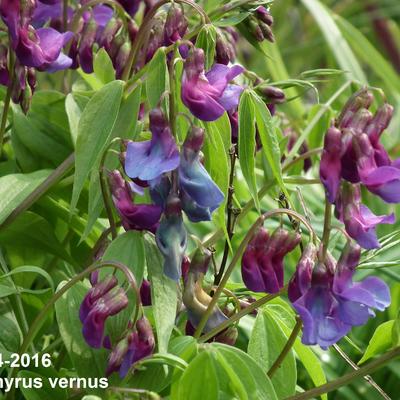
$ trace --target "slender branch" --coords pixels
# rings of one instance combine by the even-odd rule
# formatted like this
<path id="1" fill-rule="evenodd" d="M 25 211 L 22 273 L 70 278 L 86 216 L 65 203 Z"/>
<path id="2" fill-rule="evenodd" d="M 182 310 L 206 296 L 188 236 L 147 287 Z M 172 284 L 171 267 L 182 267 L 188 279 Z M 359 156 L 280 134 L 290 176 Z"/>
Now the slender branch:
<path id="1" fill-rule="evenodd" d="M 400 347 L 397 347 L 362 367 L 357 370 L 348 373 L 331 382 L 325 384 L 287 398 L 284 400 L 307 400 L 315 398 L 325 393 L 328 393 L 339 388 L 348 384 L 354 380 L 365 376 L 375 371 L 380 368 L 386 364 L 390 361 L 400 356 Z"/>
<path id="2" fill-rule="evenodd" d="M 284 170 L 288 170 L 295 164 L 299 161 L 309 158 L 315 155 L 317 155 L 321 153 L 323 149 L 323 147 L 317 147 L 319 148 L 315 148 L 303 153 L 298 155 L 297 157 L 286 163 L 287 162 L 284 162 L 282 167 Z"/>
<path id="3" fill-rule="evenodd" d="M 292 348 L 299 333 L 302 327 L 302 322 L 301 320 L 298 316 L 296 319 L 296 323 L 292 331 L 292 332 L 287 341 L 281 352 L 267 373 L 270 379 L 281 366 L 284 360 L 289 353 Z"/>
<path id="4" fill-rule="evenodd" d="M 233 234 L 234 226 L 232 220 L 233 207 L 232 202 L 233 202 L 234 186 L 234 178 L 236 158 L 236 148 L 234 144 L 230 150 L 230 154 L 231 158 L 228 195 L 226 209 L 227 207 L 227 228 L 228 238 L 225 242 L 224 251 L 220 267 L 218 272 L 214 280 L 214 285 L 217 286 L 220 282 L 224 272 L 228 258 L 230 246 L 230 242 L 232 238 Z"/>
<path id="5" fill-rule="evenodd" d="M 117 233 L 116 224 L 114 219 L 113 212 L 110 199 L 109 188 L 104 172 L 105 172 L 105 168 L 103 164 L 102 166 L 101 164 L 99 172 L 99 176 L 101 191 L 106 212 L 109 221 L 112 238 L 114 239 L 117 237 Z"/>
<path id="6" fill-rule="evenodd" d="M 33 192 L 16 207 L 0 225 L 0 229 L 3 229 L 16 219 L 21 213 L 25 211 L 31 206 L 53 186 L 73 167 L 74 163 L 74 152 L 69 157 L 52 172 Z"/>
<path id="7" fill-rule="evenodd" d="M 251 313 L 258 308 L 277 297 L 286 291 L 286 285 L 280 292 L 273 294 L 269 294 L 256 301 L 252 303 L 247 307 L 236 313 L 216 327 L 211 330 L 207 333 L 200 337 L 198 341 L 201 342 L 205 342 L 224 330 L 232 324 L 247 315 Z"/>
<path id="8" fill-rule="evenodd" d="M 391 399 L 384 391 L 373 379 L 370 375 L 365 375 L 364 378 L 385 400 L 391 400 Z M 334 348 L 343 359 L 355 370 L 359 370 L 359 368 L 342 349 L 336 344 L 333 345 Z"/>
<path id="9" fill-rule="evenodd" d="M 204 328 L 206 323 L 214 308 L 224 288 L 228 281 L 230 276 L 248 244 L 255 234 L 260 226 L 262 226 L 265 220 L 272 217 L 283 214 L 290 215 L 303 223 L 309 231 L 313 241 L 315 240 L 316 234 L 308 221 L 301 215 L 293 210 L 285 209 L 274 209 L 260 216 L 251 227 L 239 246 L 237 251 L 233 257 L 211 301 L 208 306 L 206 311 L 203 315 L 201 320 L 197 327 L 194 337 L 199 338 Z"/>

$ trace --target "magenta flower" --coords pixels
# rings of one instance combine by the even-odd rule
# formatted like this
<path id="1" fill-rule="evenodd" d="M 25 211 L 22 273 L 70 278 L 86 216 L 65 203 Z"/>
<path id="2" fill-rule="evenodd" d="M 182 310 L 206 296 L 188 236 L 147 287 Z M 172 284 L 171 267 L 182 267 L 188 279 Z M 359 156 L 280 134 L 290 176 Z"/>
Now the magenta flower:
<path id="1" fill-rule="evenodd" d="M 301 235 L 297 232 L 291 233 L 280 228 L 276 229 L 271 236 L 265 228 L 260 228 L 254 237 L 248 245 L 242 257 L 242 275 L 243 281 L 247 288 L 255 292 L 276 293 L 284 286 L 284 270 L 283 259 L 285 255 L 293 250 L 299 243 L 301 239 Z"/>
<path id="2" fill-rule="evenodd" d="M 138 178 L 143 181 L 157 180 L 163 173 L 171 171 L 177 168 L 180 160 L 179 156 L 179 152 L 167 121 L 165 118 L 161 109 L 153 109 L 150 114 L 150 129 L 152 133 L 152 139 L 147 141 L 139 142 L 128 142 L 126 155 L 125 168 L 126 174 L 131 178 Z"/>
<path id="3" fill-rule="evenodd" d="M 130 186 L 122 177 L 119 171 L 116 170 L 110 173 L 109 178 L 112 194 L 113 201 L 122 220 L 123 227 L 127 230 L 147 230 L 154 233 L 157 229 L 162 212 L 162 208 L 157 205 L 147 204 L 135 204 L 132 199 L 133 194 Z"/>
<path id="4" fill-rule="evenodd" d="M 320 178 L 326 190 L 329 203 L 334 203 L 339 189 L 341 178 L 341 161 L 340 156 L 342 149 L 342 135 L 341 131 L 333 126 L 331 126 L 328 130 L 325 136 L 323 153 L 322 153 L 320 165 Z"/>
<path id="5" fill-rule="evenodd" d="M 390 291 L 386 284 L 376 277 L 369 277 L 359 282 L 353 282 L 353 276 L 360 257 L 360 246 L 347 244 L 337 264 L 333 258 L 328 254 L 324 263 L 319 261 L 310 275 L 310 268 L 314 262 L 302 257 L 297 267 L 296 277 L 289 283 L 289 297 L 294 307 L 299 314 L 303 322 L 303 331 L 302 342 L 307 345 L 320 345 L 323 349 L 334 344 L 349 332 L 352 326 L 364 325 L 370 317 L 376 316 L 373 309 L 383 311 L 390 303 Z M 300 276 L 302 284 L 300 285 Z"/>
<path id="6" fill-rule="evenodd" d="M 345 225 L 346 232 L 362 247 L 366 249 L 380 248 L 376 233 L 376 226 L 379 224 L 392 224 L 395 222 L 395 218 L 394 214 L 378 216 L 374 215 L 366 206 L 361 203 L 361 197 L 360 186 L 346 183 L 343 183 L 338 199 L 337 199 L 335 212 L 338 219 L 342 221 Z"/>
<path id="7" fill-rule="evenodd" d="M 231 67 L 221 64 L 215 64 L 206 74 L 204 71 L 204 52 L 200 49 L 194 49 L 186 60 L 184 69 L 182 87 L 182 101 L 187 106 L 194 116 L 204 121 L 212 121 L 217 119 L 222 116 L 224 112 L 237 108 L 240 95 L 243 90 L 243 86 L 228 84 L 237 76 L 243 72 L 243 68 L 238 65 Z"/>

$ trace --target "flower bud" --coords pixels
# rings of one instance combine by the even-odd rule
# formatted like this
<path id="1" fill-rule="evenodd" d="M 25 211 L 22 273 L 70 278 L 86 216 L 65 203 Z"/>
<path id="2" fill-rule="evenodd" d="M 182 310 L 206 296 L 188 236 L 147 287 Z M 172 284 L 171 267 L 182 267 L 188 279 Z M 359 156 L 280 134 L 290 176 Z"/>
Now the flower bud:
<path id="1" fill-rule="evenodd" d="M 181 267 L 184 254 L 187 244 L 187 233 L 183 223 L 181 208 L 181 203 L 179 198 L 174 195 L 170 195 L 167 201 L 166 207 L 164 215 L 156 232 L 156 242 L 159 249 L 164 258 L 164 274 L 177 282 L 181 276 Z"/>
<path id="2" fill-rule="evenodd" d="M 280 89 L 276 87 L 272 86 L 263 86 L 258 89 L 258 91 L 264 98 L 266 102 L 274 104 L 280 104 L 285 102 L 285 93 Z"/>
<path id="3" fill-rule="evenodd" d="M 169 9 L 166 20 L 164 28 L 164 45 L 169 46 L 179 40 L 185 35 L 187 28 L 188 24 L 184 15 L 182 7 L 174 3 L 172 3 Z"/>
<path id="4" fill-rule="evenodd" d="M 121 77 L 127 62 L 128 61 L 131 49 L 131 45 L 129 42 L 125 42 L 119 49 L 115 60 L 114 63 L 113 62 L 116 72 L 116 79 L 120 79 Z"/>
<path id="5" fill-rule="evenodd" d="M 273 43 L 275 42 L 275 38 L 273 33 L 272 30 L 269 25 L 261 21 L 259 22 L 259 26 L 262 32 L 264 38 L 269 41 Z"/>
<path id="6" fill-rule="evenodd" d="M 238 331 L 236 327 L 230 327 L 220 333 L 216 336 L 215 337 L 213 341 L 226 344 L 232 346 L 234 346 L 238 337 Z"/>
<path id="7" fill-rule="evenodd" d="M 104 47 L 107 52 L 109 52 L 114 38 L 121 27 L 123 22 L 119 19 L 114 18 L 116 17 L 112 17 L 102 31 L 100 37 L 98 41 L 100 47 Z"/>
<path id="8" fill-rule="evenodd" d="M 286 254 L 290 252 L 297 246 L 301 239 L 301 235 L 296 232 L 289 232 L 281 228 L 276 229 L 271 236 L 264 228 L 260 228 L 248 245 L 242 257 L 242 278 L 247 288 L 255 292 L 277 293 L 283 287 L 284 281 L 284 274 L 283 259 Z"/>
<path id="9" fill-rule="evenodd" d="M 112 350 L 109 357 L 106 371 L 105 375 L 110 376 L 114 372 L 118 371 L 120 368 L 129 348 L 129 335 L 118 342 L 116 346 Z"/>
<path id="10" fill-rule="evenodd" d="M 367 127 L 366 128 L 365 132 L 368 136 L 372 144 L 376 144 L 378 141 L 382 133 L 388 126 L 392 118 L 394 109 L 390 104 L 386 103 L 379 108 Z"/>
<path id="11" fill-rule="evenodd" d="M 152 305 L 151 294 L 151 285 L 149 281 L 145 279 L 143 279 L 140 289 L 140 296 L 141 302 L 143 306 L 148 306 Z"/>
<path id="12" fill-rule="evenodd" d="M 82 69 L 85 73 L 93 73 L 93 46 L 95 42 L 97 30 L 97 24 L 94 18 L 91 18 L 85 25 L 82 33 L 78 51 L 79 57 L 79 62 Z"/>
<path id="13" fill-rule="evenodd" d="M 265 39 L 263 31 L 259 25 L 258 21 L 255 18 L 251 17 L 250 17 L 248 22 L 248 26 L 250 30 L 251 33 L 257 41 L 261 42 Z"/>
<path id="14" fill-rule="evenodd" d="M 256 10 L 256 14 L 257 18 L 265 23 L 270 26 L 272 25 L 274 21 L 272 16 L 266 8 L 262 6 L 259 6 Z"/>
<path id="15" fill-rule="evenodd" d="M 0 84 L 6 86 L 10 85 L 9 84 L 9 79 L 10 79 L 8 67 L 8 50 L 6 46 L 2 44 L 0 44 Z"/>
<path id="16" fill-rule="evenodd" d="M 224 37 L 224 35 L 219 32 L 217 32 L 216 43 L 216 62 L 222 64 L 228 65 L 231 60 L 232 54 L 231 50 L 227 41 Z"/>
<path id="17" fill-rule="evenodd" d="M 373 95 L 367 88 L 363 88 L 351 96 L 345 105 L 338 119 L 339 123 L 339 127 L 342 128 L 347 127 L 349 122 L 352 118 L 353 114 L 354 114 L 358 111 L 363 108 L 368 109 L 372 103 L 374 99 Z"/>

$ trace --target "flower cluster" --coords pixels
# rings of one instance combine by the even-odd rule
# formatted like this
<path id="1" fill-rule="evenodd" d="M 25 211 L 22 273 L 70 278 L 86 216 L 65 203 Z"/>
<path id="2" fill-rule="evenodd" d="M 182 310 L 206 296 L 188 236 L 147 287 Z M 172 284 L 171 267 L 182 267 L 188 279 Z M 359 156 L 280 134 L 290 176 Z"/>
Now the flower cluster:
<path id="1" fill-rule="evenodd" d="M 380 223 L 394 223 L 394 215 L 384 216 L 376 216 L 360 201 L 360 185 L 381 198 L 388 203 L 400 203 L 400 164 L 398 160 L 392 161 L 380 141 L 380 137 L 390 122 L 394 109 L 387 103 L 383 104 L 373 115 L 369 110 L 374 98 L 368 89 L 363 89 L 358 92 L 348 101 L 335 125 L 330 127 L 325 135 L 324 148 L 321 159 L 320 170 L 321 181 L 326 189 L 328 201 L 335 204 L 337 218 L 345 223 L 347 233 L 363 247 L 369 249 L 380 247 L 375 232 L 376 225 Z"/>
<path id="2" fill-rule="evenodd" d="M 364 325 L 370 317 L 375 316 L 373 309 L 383 311 L 390 303 L 390 294 L 389 289 L 385 283 L 376 277 L 369 277 L 359 282 L 353 282 L 353 276 L 360 257 L 360 247 L 349 242 L 342 252 L 338 262 L 328 253 L 325 259 L 312 243 L 307 246 L 297 266 L 296 271 L 289 284 L 288 292 L 289 298 L 302 320 L 304 325 L 302 340 L 303 344 L 312 345 L 319 344 L 323 349 L 335 343 L 349 332 L 352 326 Z"/>

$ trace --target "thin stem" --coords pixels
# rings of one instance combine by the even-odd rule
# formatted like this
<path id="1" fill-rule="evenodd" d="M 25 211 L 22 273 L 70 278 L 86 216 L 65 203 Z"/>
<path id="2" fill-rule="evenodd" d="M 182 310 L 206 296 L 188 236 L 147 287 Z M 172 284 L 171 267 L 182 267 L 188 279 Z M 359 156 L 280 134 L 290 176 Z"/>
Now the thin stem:
<path id="1" fill-rule="evenodd" d="M 68 29 L 68 0 L 63 0 L 63 30 L 65 33 Z"/>
<path id="2" fill-rule="evenodd" d="M 365 375 L 364 378 L 385 400 L 391 400 L 391 399 L 384 391 L 373 379 L 370 375 Z M 360 369 L 350 358 L 337 344 L 332 345 L 334 348 L 338 353 L 354 370 L 358 370 Z"/>
<path id="3" fill-rule="evenodd" d="M 298 316 L 296 319 L 296 323 L 293 329 L 291 334 L 288 339 L 284 347 L 279 355 L 267 373 L 270 379 L 280 367 L 292 348 L 299 333 L 302 327 L 302 322 L 301 320 Z"/>
<path id="4" fill-rule="evenodd" d="M 322 240 L 323 252 L 323 258 L 324 260 L 327 253 L 329 242 L 331 228 L 332 206 L 326 197 L 325 202 L 325 207 L 324 224 Z"/>
<path id="5" fill-rule="evenodd" d="M 323 149 L 323 147 L 319 147 L 310 150 L 304 153 L 300 154 L 295 158 L 288 162 L 284 162 L 282 168 L 286 170 L 290 169 L 291 167 L 299 161 L 309 158 L 315 155 L 317 155 L 321 153 Z"/>
<path id="6" fill-rule="evenodd" d="M 261 215 L 251 227 L 239 246 L 237 251 L 233 257 L 211 301 L 208 306 L 206 311 L 203 315 L 201 320 L 197 327 L 194 337 L 199 338 L 204 328 L 206 323 L 214 308 L 224 288 L 228 281 L 230 276 L 248 244 L 256 233 L 260 226 L 262 226 L 265 220 L 281 214 L 291 215 L 293 217 L 297 219 L 305 225 L 309 231 L 312 239 L 314 242 L 316 235 L 313 229 L 309 223 L 303 216 L 292 210 L 286 209 L 275 209 Z"/>
<path id="7" fill-rule="evenodd" d="M 25 211 L 33 204 L 42 196 L 53 186 L 60 181 L 65 174 L 73 167 L 74 163 L 74 152 L 69 157 L 52 172 L 29 196 L 18 205 L 0 225 L 0 229 L 3 229 L 16 219 L 21 213 Z"/>
<path id="8" fill-rule="evenodd" d="M 331 382 L 325 384 L 287 398 L 284 400 L 307 400 L 315 398 L 325 393 L 328 393 L 341 387 L 346 385 L 352 381 L 359 378 L 363 377 L 375 371 L 383 366 L 390 361 L 400 356 L 400 347 L 397 347 L 362 367 L 357 370 L 348 373 Z"/>
<path id="9" fill-rule="evenodd" d="M 286 291 L 286 287 L 283 287 L 280 292 L 273 294 L 269 294 L 259 299 L 237 313 L 233 315 L 227 320 L 226 320 L 216 327 L 211 330 L 207 333 L 200 337 L 198 341 L 201 342 L 205 342 L 224 330 L 228 327 L 235 322 L 239 320 L 243 317 L 251 313 L 258 308 L 272 300 L 280 295 Z"/>
<path id="10" fill-rule="evenodd" d="M 237 146 L 233 145 L 230 150 L 231 166 L 230 170 L 229 185 L 227 203 L 226 207 L 227 209 L 227 230 L 228 238 L 225 242 L 224 251 L 220 267 L 218 273 L 215 277 L 214 281 L 214 285 L 217 286 L 220 282 L 224 273 L 229 254 L 230 244 L 233 234 L 234 226 L 232 222 L 233 205 L 234 185 L 234 180 L 236 157 L 236 147 Z"/>
<path id="11" fill-rule="evenodd" d="M 109 187 L 104 173 L 105 169 L 104 165 L 100 165 L 99 175 L 101 191 L 106 212 L 109 221 L 112 238 L 114 240 L 117 236 L 117 231 L 112 208 L 110 198 Z"/>

